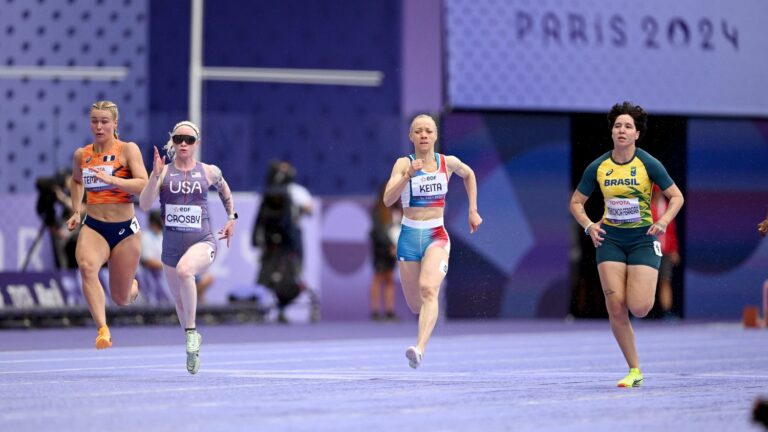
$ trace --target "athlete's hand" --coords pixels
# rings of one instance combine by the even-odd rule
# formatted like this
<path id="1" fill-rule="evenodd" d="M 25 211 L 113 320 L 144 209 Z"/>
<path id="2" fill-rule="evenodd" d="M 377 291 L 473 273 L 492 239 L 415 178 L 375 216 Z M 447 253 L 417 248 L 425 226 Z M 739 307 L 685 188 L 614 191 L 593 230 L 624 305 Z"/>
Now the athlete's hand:
<path id="1" fill-rule="evenodd" d="M 605 230 L 601 228 L 602 219 L 597 222 L 592 224 L 588 227 L 587 231 L 595 247 L 599 247 L 604 239 L 605 238 L 601 236 L 606 234 Z"/>
<path id="2" fill-rule="evenodd" d="M 70 218 L 68 219 L 66 224 L 69 231 L 74 231 L 81 222 L 80 212 L 74 212 Z"/>
<path id="3" fill-rule="evenodd" d="M 415 174 L 417 171 L 421 170 L 424 166 L 424 160 L 422 159 L 416 159 L 412 161 L 411 161 L 409 169 L 406 172 L 407 176 L 412 178 Z"/>
<path id="4" fill-rule="evenodd" d="M 94 170 L 93 172 L 95 177 L 101 181 L 102 182 L 108 185 L 114 185 L 116 177 L 115 178 L 112 174 L 108 174 L 104 171 L 98 170 Z"/>
<path id="5" fill-rule="evenodd" d="M 227 246 L 229 249 L 231 242 L 232 237 L 233 239 L 234 234 L 235 220 L 229 220 L 223 228 L 218 232 L 220 236 L 218 240 L 226 239 Z"/>
<path id="6" fill-rule="evenodd" d="M 768 232 L 768 219 L 766 219 L 758 224 L 758 231 L 761 236 L 761 237 L 765 237 Z"/>
<path id="7" fill-rule="evenodd" d="M 469 216 L 468 218 L 469 222 L 470 234 L 476 232 L 479 228 L 483 221 L 482 217 L 479 214 L 477 210 L 473 210 L 469 212 Z"/>
<path id="8" fill-rule="evenodd" d="M 156 145 L 154 148 L 154 153 L 153 166 L 152 175 L 159 179 L 159 177 L 162 172 L 165 165 L 165 156 L 161 157 L 158 149 Z"/>
<path id="9" fill-rule="evenodd" d="M 667 226 L 667 224 L 663 222 L 659 221 L 656 222 L 650 226 L 647 232 L 648 235 L 662 235 L 666 232 Z"/>

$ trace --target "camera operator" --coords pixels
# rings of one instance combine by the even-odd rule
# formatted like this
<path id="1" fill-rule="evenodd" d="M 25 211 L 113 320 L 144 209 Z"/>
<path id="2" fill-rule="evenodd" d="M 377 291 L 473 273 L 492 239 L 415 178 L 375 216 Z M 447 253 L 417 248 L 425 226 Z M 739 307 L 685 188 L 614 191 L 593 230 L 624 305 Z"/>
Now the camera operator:
<path id="1" fill-rule="evenodd" d="M 34 245 L 38 243 L 46 231 L 50 233 L 52 242 L 56 267 L 60 269 L 69 268 L 77 268 L 75 257 L 75 250 L 77 235 L 77 230 L 69 232 L 64 224 L 72 214 L 72 205 L 68 190 L 69 179 L 71 178 L 71 170 L 60 170 L 54 177 L 42 177 L 37 179 L 36 184 L 38 195 L 36 210 L 43 224 Z M 29 252 L 30 256 L 35 249 L 33 245 Z"/>
<path id="2" fill-rule="evenodd" d="M 305 290 L 310 300 L 310 321 L 314 322 L 319 320 L 319 299 L 315 292 L 303 282 L 302 275 L 303 259 L 304 253 L 300 217 L 313 214 L 312 197 L 306 188 L 295 182 L 297 170 L 287 161 L 272 161 L 269 166 L 263 198 L 255 222 L 252 234 L 252 245 L 262 250 L 260 271 L 257 276 L 257 283 L 271 289 L 277 296 L 278 322 L 288 323 L 284 310 Z"/>

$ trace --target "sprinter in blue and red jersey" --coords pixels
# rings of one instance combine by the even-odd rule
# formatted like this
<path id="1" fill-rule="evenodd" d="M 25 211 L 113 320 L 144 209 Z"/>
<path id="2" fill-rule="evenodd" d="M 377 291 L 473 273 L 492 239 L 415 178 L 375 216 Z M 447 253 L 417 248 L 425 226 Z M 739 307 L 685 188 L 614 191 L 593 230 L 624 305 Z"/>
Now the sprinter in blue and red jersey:
<path id="1" fill-rule="evenodd" d="M 428 341 L 438 318 L 438 294 L 440 286 L 447 273 L 450 248 L 450 240 L 444 226 L 443 217 L 448 184 L 451 175 L 455 173 L 463 179 L 469 202 L 468 219 L 470 233 L 474 233 L 483 221 L 478 212 L 477 201 L 477 185 L 474 171 L 456 157 L 439 154 L 434 150 L 437 139 L 437 127 L 433 117 L 422 114 L 415 117 L 411 123 L 409 136 L 414 146 L 414 154 L 397 159 L 385 190 L 383 200 L 385 205 L 391 206 L 400 198 L 403 209 L 402 227 L 397 246 L 397 257 L 400 262 L 400 277 L 407 304 L 413 313 L 419 315 L 418 336 L 416 345 L 409 347 L 405 353 L 411 367 L 415 369 L 420 365 Z"/>

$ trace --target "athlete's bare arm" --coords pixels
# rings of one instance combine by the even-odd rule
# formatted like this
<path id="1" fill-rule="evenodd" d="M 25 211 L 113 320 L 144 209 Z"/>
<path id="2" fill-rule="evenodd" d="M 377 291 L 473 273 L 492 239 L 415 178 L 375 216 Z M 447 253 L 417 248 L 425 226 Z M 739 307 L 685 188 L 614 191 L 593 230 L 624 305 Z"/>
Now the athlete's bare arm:
<path id="1" fill-rule="evenodd" d="M 682 207 L 684 202 L 684 198 L 682 193 L 675 183 L 674 183 L 662 192 L 669 201 L 667 209 L 664 214 L 655 222 L 651 226 L 648 231 L 648 235 L 659 235 L 665 233 L 668 225 L 674 218 Z"/>
<path id="2" fill-rule="evenodd" d="M 383 201 L 386 206 L 390 206 L 394 204 L 400 196 L 403 189 L 411 178 L 423 165 L 423 161 L 419 160 L 416 160 L 411 163 L 409 158 L 404 157 L 397 160 L 393 167 L 390 178 L 385 189 Z"/>
<path id="3" fill-rule="evenodd" d="M 209 183 L 213 187 L 217 190 L 219 196 L 227 214 L 230 215 L 234 215 L 234 204 L 231 191 L 220 169 L 215 165 L 204 164 Z"/>
<path id="4" fill-rule="evenodd" d="M 70 184 L 70 191 L 72 206 L 72 214 L 67 223 L 67 227 L 69 231 L 73 231 L 81 222 L 82 206 L 84 187 L 82 181 L 82 170 L 81 166 L 83 150 L 84 149 L 80 148 L 75 151 L 73 158 L 72 173 Z"/>
<path id="5" fill-rule="evenodd" d="M 576 190 L 573 194 L 570 203 L 570 210 L 575 219 L 579 224 L 591 238 L 594 246 L 600 246 L 604 239 L 601 235 L 607 234 L 601 227 L 602 220 L 596 222 L 592 222 L 586 213 L 585 208 L 585 204 L 589 197 Z"/>
<path id="6" fill-rule="evenodd" d="M 477 183 L 474 171 L 467 165 L 454 156 L 447 156 L 445 157 L 448 174 L 454 173 L 463 179 L 464 184 L 467 194 L 469 206 L 468 211 L 468 217 L 470 233 L 474 233 L 479 227 L 482 224 L 483 220 L 478 211 L 477 198 Z"/>
<path id="7" fill-rule="evenodd" d="M 215 165 L 204 164 L 204 168 L 209 182 L 217 191 L 227 214 L 228 218 L 226 225 L 219 231 L 220 236 L 219 239 L 226 239 L 228 248 L 231 244 L 231 240 L 234 234 L 235 219 L 233 219 L 235 213 L 232 193 L 220 169 Z"/>
<path id="8" fill-rule="evenodd" d="M 140 208 L 144 211 L 148 211 L 159 195 L 162 180 L 166 170 L 165 165 L 165 156 L 161 157 L 158 149 L 155 145 L 154 149 L 153 166 L 152 174 L 140 195 L 139 200 Z"/>

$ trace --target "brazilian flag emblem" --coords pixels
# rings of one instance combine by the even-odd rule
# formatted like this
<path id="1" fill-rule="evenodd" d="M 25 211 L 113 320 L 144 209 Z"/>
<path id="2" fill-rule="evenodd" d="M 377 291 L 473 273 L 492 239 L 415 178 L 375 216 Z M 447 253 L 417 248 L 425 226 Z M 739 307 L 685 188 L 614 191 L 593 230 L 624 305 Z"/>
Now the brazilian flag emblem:
<path id="1" fill-rule="evenodd" d="M 636 167 L 632 166 L 634 167 L 631 167 L 630 175 L 633 177 L 637 176 L 636 175 Z"/>

